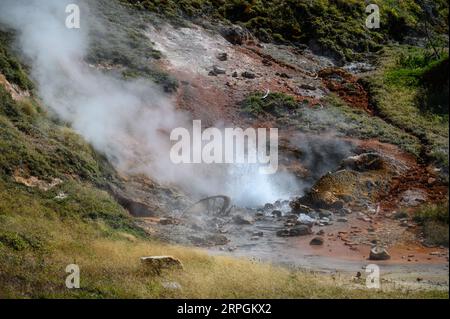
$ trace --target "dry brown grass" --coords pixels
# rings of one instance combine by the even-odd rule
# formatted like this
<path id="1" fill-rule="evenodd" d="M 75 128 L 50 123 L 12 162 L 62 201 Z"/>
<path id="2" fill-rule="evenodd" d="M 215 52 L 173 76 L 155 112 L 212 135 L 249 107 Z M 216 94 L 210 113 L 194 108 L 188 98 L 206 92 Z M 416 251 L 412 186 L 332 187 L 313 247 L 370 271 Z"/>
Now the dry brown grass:
<path id="1" fill-rule="evenodd" d="M 67 185 L 63 185 L 69 196 L 66 203 L 55 205 L 54 200 L 40 191 L 0 181 L 0 298 L 237 298 L 403 298 L 407 297 L 424 298 L 448 298 L 448 291 L 387 289 L 376 291 L 366 289 L 363 281 L 359 283 L 352 282 L 349 277 L 342 276 L 335 279 L 329 275 L 289 269 L 248 260 L 223 257 L 213 257 L 198 249 L 167 244 L 147 238 L 129 229 L 126 223 L 112 224 L 108 220 L 98 219 L 93 220 L 80 217 L 84 210 L 112 210 L 111 216 L 116 217 L 123 213 L 121 209 L 108 202 L 108 195 L 85 185 L 72 185 L 73 193 Z M 185 270 L 166 270 L 159 275 L 149 272 L 140 261 L 140 257 L 153 255 L 171 255 L 182 261 Z M 78 264 L 81 271 L 81 289 L 68 290 L 65 286 L 65 266 L 73 263 Z M 182 287 L 178 289 L 164 288 L 164 282 L 176 282 Z M 78 197 L 82 192 L 92 193 L 88 196 Z"/>

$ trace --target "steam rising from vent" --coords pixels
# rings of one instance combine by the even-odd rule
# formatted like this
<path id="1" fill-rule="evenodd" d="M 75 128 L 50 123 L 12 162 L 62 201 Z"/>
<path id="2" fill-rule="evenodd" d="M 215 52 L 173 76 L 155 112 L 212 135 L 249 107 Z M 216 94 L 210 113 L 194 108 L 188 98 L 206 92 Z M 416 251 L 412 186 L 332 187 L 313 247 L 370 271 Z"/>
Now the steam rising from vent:
<path id="1" fill-rule="evenodd" d="M 198 196 L 222 194 L 231 196 L 235 202 L 245 205 L 263 204 L 286 196 L 288 190 L 293 190 L 293 177 L 287 176 L 277 177 L 278 183 L 273 181 L 273 176 L 259 174 L 257 167 L 246 165 L 186 165 L 182 166 L 172 164 L 169 158 L 171 144 L 168 133 L 175 127 L 190 127 L 192 122 L 188 115 L 175 110 L 170 100 L 159 87 L 147 80 L 141 79 L 130 81 L 104 73 L 88 65 L 85 60 L 88 51 L 90 28 L 100 26 L 101 22 L 91 20 L 87 3 L 78 1 L 81 8 L 82 29 L 69 29 L 65 27 L 66 14 L 65 9 L 69 3 L 77 3 L 77 1 L 46 0 L 2 0 L 0 4 L 0 22 L 18 31 L 18 44 L 23 55 L 32 67 L 32 76 L 37 83 L 40 95 L 46 105 L 62 119 L 67 122 L 99 151 L 104 153 L 119 170 L 129 173 L 144 173 L 160 182 L 174 184 Z"/>

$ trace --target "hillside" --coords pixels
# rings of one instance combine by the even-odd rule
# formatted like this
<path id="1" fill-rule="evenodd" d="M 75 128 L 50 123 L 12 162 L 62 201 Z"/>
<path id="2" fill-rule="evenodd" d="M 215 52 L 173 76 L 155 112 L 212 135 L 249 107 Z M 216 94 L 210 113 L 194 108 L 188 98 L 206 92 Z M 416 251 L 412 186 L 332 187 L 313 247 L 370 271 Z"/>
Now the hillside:
<path id="1" fill-rule="evenodd" d="M 84 11 L 82 31 L 68 30 L 57 23 L 67 16 L 61 3 L 51 1 L 5 1 L 0 4 L 0 249 L 0 298 L 448 298 L 448 3 L 444 1 L 378 1 L 383 18 L 381 30 L 368 31 L 363 22 L 366 15 L 362 1 L 233 1 L 229 0 L 137 1 L 131 0 L 78 2 Z M 272 177 L 258 175 L 253 167 L 177 166 L 169 163 L 170 129 L 191 125 L 193 119 L 200 119 L 205 127 L 279 127 L 279 172 Z M 156 271 L 141 262 L 140 257 L 169 255 L 181 261 L 182 268 Z M 372 262 L 382 267 L 381 289 L 367 289 L 365 267 Z M 65 288 L 66 268 L 70 263 L 81 266 L 81 289 Z M 390 260 L 371 261 L 368 256 L 373 248 L 387 249 Z M 225 198 L 221 212 L 214 212 L 217 198 Z M 318 237 L 322 245 L 310 245 Z"/>

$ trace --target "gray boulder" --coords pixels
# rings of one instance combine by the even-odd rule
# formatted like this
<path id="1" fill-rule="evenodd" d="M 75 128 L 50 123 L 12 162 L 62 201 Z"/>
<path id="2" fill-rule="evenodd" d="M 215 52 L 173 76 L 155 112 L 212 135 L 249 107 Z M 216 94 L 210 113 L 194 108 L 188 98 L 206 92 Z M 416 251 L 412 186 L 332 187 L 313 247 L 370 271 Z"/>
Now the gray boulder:
<path id="1" fill-rule="evenodd" d="M 277 232 L 277 236 L 282 237 L 291 237 L 304 236 L 312 234 L 312 232 L 311 227 L 310 227 L 306 225 L 297 225 L 292 228 L 284 229 Z"/>
<path id="2" fill-rule="evenodd" d="M 389 260 L 391 257 L 387 250 L 385 248 L 379 247 L 375 247 L 371 249 L 369 257 L 369 260 Z"/>

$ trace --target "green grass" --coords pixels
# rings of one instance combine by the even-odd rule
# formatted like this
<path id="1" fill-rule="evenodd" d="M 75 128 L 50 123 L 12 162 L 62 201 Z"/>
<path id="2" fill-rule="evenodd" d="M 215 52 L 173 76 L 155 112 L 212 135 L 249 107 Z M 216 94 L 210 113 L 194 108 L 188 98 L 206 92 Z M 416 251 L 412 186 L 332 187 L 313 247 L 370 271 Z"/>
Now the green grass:
<path id="1" fill-rule="evenodd" d="M 43 179 L 56 178 L 61 178 L 68 175 L 72 175 L 101 184 L 104 183 L 104 179 L 110 179 L 113 174 L 112 168 L 103 157 L 95 152 L 92 147 L 85 143 L 82 138 L 68 127 L 60 126 L 48 119 L 46 114 L 33 99 L 15 102 L 4 88 L 0 85 L 0 174 L 4 176 L 12 176 L 17 170 L 31 176 L 35 176 Z"/>
<path id="2" fill-rule="evenodd" d="M 297 101 L 291 96 L 281 93 L 271 93 L 263 99 L 264 94 L 259 92 L 254 92 L 256 93 L 249 94 L 241 104 L 242 112 L 251 115 L 255 116 L 259 116 L 265 114 L 269 114 L 275 116 L 281 116 L 285 114 L 291 110 L 295 110 L 299 105 Z"/>
<path id="3" fill-rule="evenodd" d="M 354 138 L 368 139 L 375 138 L 383 142 L 393 144 L 410 153 L 420 156 L 421 146 L 420 140 L 416 137 L 389 123 L 378 117 L 371 116 L 364 110 L 351 107 L 341 100 L 338 96 L 331 94 L 324 99 L 322 105 L 316 105 L 310 106 L 308 102 L 297 101 L 292 97 L 283 93 L 271 93 L 266 99 L 262 99 L 263 93 L 255 92 L 248 95 L 241 104 L 241 108 L 244 113 L 251 116 L 260 118 L 271 117 L 277 121 L 280 126 L 292 126 L 305 133 L 322 134 L 326 132 L 330 132 L 340 136 L 346 136 Z"/>
<path id="4" fill-rule="evenodd" d="M 420 140 L 422 147 L 420 155 L 425 161 L 434 163 L 448 170 L 448 140 L 449 134 L 448 113 L 437 113 L 430 111 L 441 108 L 434 105 L 423 106 L 420 102 L 423 98 L 423 90 L 426 84 L 424 75 L 448 58 L 444 57 L 439 61 L 427 60 L 419 57 L 424 55 L 423 49 L 401 46 L 393 46 L 384 49 L 379 59 L 380 68 L 372 77 L 367 80 L 367 86 L 371 94 L 372 102 L 378 116 L 395 126 Z"/>
<path id="5" fill-rule="evenodd" d="M 354 283 L 347 277 L 333 279 L 327 275 L 288 269 L 245 260 L 209 256 L 195 249 L 164 244 L 148 238 L 133 223 L 132 219 L 114 201 L 107 193 L 98 190 L 85 183 L 68 182 L 47 194 L 27 187 L 0 180 L 0 278 L 0 298 L 7 298 L 448 298 L 448 292 L 436 290 L 415 290 L 386 288 L 378 291 L 365 289 L 364 282 Z M 166 270 L 159 276 L 147 272 L 138 259 L 149 255 L 171 255 L 181 259 L 185 270 Z M 80 267 L 81 289 L 70 290 L 65 288 L 65 266 L 75 263 Z M 53 195 L 63 189 L 68 195 L 65 204 L 55 200 Z M 162 282 L 177 282 L 183 287 L 179 290 L 164 289 Z M 122 220 L 119 225 L 115 220 Z"/>
<path id="6" fill-rule="evenodd" d="M 12 40 L 12 33 L 0 31 L 0 73 L 4 75 L 7 80 L 11 83 L 18 85 L 21 89 L 26 90 L 31 90 L 33 86 L 32 82 L 28 78 L 24 69 L 22 65 L 18 60 L 11 52 L 9 45 Z"/>
<path id="7" fill-rule="evenodd" d="M 399 146 L 403 150 L 415 155 L 419 157 L 421 148 L 420 140 L 378 117 L 371 116 L 365 111 L 361 109 L 357 109 L 347 105 L 337 96 L 332 95 L 327 98 L 327 108 L 321 111 L 323 118 L 327 120 L 325 126 L 333 127 L 341 134 L 351 137 L 365 139 L 370 139 L 375 138 L 382 142 Z"/>
<path id="8" fill-rule="evenodd" d="M 423 206 L 417 210 L 414 214 L 414 220 L 423 226 L 423 232 L 425 236 L 426 242 L 433 245 L 443 245 L 447 247 L 449 246 L 449 220 L 448 199 L 446 202 L 438 204 L 428 205 Z"/>

